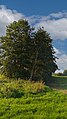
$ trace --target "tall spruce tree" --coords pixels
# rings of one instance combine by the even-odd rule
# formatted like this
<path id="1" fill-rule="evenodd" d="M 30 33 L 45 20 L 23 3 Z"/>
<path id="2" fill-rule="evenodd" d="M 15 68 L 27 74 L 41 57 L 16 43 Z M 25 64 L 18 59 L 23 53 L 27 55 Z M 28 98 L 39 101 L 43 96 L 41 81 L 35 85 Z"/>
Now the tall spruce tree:
<path id="1" fill-rule="evenodd" d="M 8 26 L 7 25 L 6 36 L 2 37 L 1 38 L 0 43 L 1 41 L 1 52 L 0 59 L 2 66 L 1 65 L 2 69 L 2 70 L 7 76 L 12 77 L 21 78 L 25 78 L 25 79 L 29 77 L 30 73 L 30 67 L 31 63 L 30 62 L 30 58 L 29 60 L 31 53 L 31 36 L 30 38 L 31 29 L 27 21 L 25 20 L 19 20 L 17 23 L 16 21 L 12 23 Z"/>
<path id="2" fill-rule="evenodd" d="M 52 40 L 47 32 L 42 29 L 44 28 L 40 29 L 35 33 L 34 41 L 33 45 L 34 43 L 34 46 L 33 55 L 34 53 L 33 58 L 34 56 L 33 64 L 31 72 L 30 80 L 34 79 L 37 80 L 37 79 L 40 80 L 40 79 L 45 81 L 45 82 L 49 81 L 46 79 L 48 79 L 52 76 L 52 72 L 53 74 L 57 68 L 58 70 L 58 67 L 57 67 L 55 58 L 54 54 L 55 52 L 52 46 Z"/>

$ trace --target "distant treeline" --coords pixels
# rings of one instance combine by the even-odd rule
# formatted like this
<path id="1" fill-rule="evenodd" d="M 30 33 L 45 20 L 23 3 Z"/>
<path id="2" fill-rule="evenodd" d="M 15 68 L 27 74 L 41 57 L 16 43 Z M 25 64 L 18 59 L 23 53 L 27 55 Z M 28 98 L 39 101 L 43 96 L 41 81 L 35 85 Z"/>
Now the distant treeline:
<path id="1" fill-rule="evenodd" d="M 54 74 L 57 76 L 67 76 L 67 70 L 64 70 L 62 74 L 61 72 Z"/>

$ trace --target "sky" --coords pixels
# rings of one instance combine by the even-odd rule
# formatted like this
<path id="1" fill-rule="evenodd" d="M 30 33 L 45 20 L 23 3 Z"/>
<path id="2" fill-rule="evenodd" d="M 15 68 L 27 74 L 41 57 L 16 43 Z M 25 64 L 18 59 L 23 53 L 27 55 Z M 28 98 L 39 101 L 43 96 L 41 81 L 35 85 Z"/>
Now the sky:
<path id="1" fill-rule="evenodd" d="M 56 53 L 55 54 L 59 59 L 55 60 L 57 61 L 57 63 L 59 70 L 56 72 L 63 72 L 63 70 L 67 69 L 67 1 L 65 0 L 49 0 L 51 1 L 47 0 L 18 0 L 20 1 L 16 0 L 0 0 L 0 36 L 2 36 L 6 34 L 6 26 L 13 22 L 14 21 L 18 21 L 20 19 L 24 19 L 28 20 L 29 24 L 37 29 L 43 26 L 45 31 L 46 30 L 49 34 L 50 32 L 50 35 L 53 40 L 53 46 Z"/>

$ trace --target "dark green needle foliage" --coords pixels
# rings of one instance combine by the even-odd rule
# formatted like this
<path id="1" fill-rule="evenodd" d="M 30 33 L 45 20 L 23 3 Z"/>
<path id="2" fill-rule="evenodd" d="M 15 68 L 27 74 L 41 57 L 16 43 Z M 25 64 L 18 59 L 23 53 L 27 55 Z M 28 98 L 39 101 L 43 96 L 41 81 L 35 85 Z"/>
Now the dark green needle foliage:
<path id="1" fill-rule="evenodd" d="M 36 32 L 34 40 L 34 48 L 35 46 L 33 53 L 34 53 L 33 57 L 34 56 L 33 66 L 32 70 L 31 74 L 32 72 L 32 77 L 36 77 L 33 79 L 37 79 L 35 80 L 39 79 L 40 81 L 40 79 L 45 81 L 45 83 L 47 79 L 49 79 L 58 67 L 57 67 L 54 54 L 55 52 L 52 46 L 52 40 L 49 35 L 46 31 L 43 30 L 45 29 L 40 29 Z"/>
<path id="2" fill-rule="evenodd" d="M 30 60 L 29 60 L 31 53 L 30 55 L 31 48 L 30 50 L 31 46 L 30 48 L 31 41 L 30 36 L 30 30 L 31 32 L 30 26 L 29 26 L 27 21 L 23 20 L 19 20 L 18 22 L 14 22 L 10 24 L 7 28 L 6 32 L 6 36 L 2 37 L 1 38 L 1 62 L 3 71 L 6 75 L 10 77 L 23 78 L 28 78 L 30 74 L 29 67 L 30 69 Z"/>
<path id="3" fill-rule="evenodd" d="M 46 81 L 46 79 L 48 79 L 57 68 L 57 65 L 56 65 L 54 53 L 55 53 L 52 46 L 52 40 L 47 32 L 43 29 L 39 29 L 37 32 L 33 30 L 26 20 L 20 20 L 17 22 L 15 21 L 8 26 L 7 25 L 6 35 L 0 38 L 0 44 L 1 42 L 0 49 L 0 62 L 1 68 L 0 66 L 1 72 L 3 72 L 6 76 L 10 77 L 14 77 L 18 79 L 18 78 L 34 80 L 42 80 Z"/>

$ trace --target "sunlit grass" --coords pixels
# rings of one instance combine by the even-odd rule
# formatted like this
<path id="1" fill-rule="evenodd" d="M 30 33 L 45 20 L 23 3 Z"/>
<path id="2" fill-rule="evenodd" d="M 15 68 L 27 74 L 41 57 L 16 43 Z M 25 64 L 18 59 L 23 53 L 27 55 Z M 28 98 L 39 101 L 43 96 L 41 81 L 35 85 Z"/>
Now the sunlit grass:
<path id="1" fill-rule="evenodd" d="M 1 84 L 0 82 L 0 97 L 4 98 L 4 97 L 8 98 L 12 97 L 15 98 L 19 98 L 25 95 L 33 94 L 44 93 L 50 90 L 50 88 L 44 85 L 44 83 L 42 81 L 38 82 L 40 81 L 36 82 L 27 80 L 17 79 L 19 80 L 14 79 L 10 79 L 3 77 L 3 80 L 1 76 L 0 80 Z"/>
<path id="2" fill-rule="evenodd" d="M 67 119 L 67 95 L 65 95 L 61 93 L 57 93 L 56 91 L 52 92 L 50 92 L 52 91 L 48 92 L 42 95 L 42 94 L 39 95 L 25 96 L 21 98 L 11 98 L 5 99 L 7 98 L 1 98 L 0 101 L 0 119 Z"/>
<path id="3" fill-rule="evenodd" d="M 18 79 L 20 80 L 5 78 L 6 77 L 2 75 L 2 77 L 0 74 L 0 119 L 67 119 L 67 94 L 61 93 L 62 92 L 58 90 L 54 90 L 47 86 L 41 81 L 40 82 L 36 82 L 32 81 L 32 82 L 28 80 L 24 80 Z M 65 80 L 63 77 L 59 78 L 61 77 L 56 77 L 53 79 L 53 83 L 61 85 L 64 82 L 66 83 L 66 77 Z M 64 79 L 64 81 L 62 80 Z"/>

